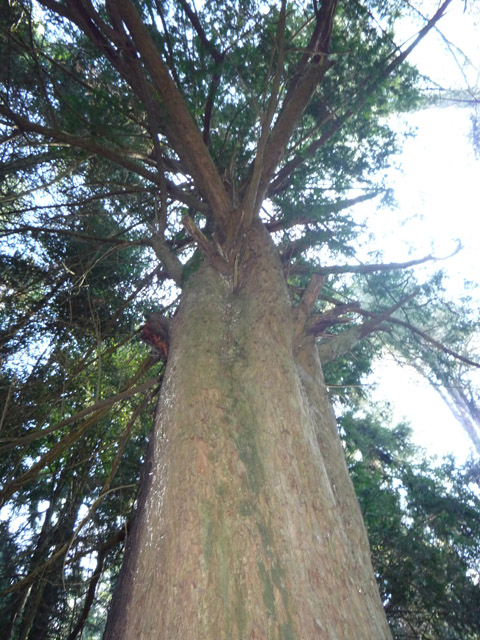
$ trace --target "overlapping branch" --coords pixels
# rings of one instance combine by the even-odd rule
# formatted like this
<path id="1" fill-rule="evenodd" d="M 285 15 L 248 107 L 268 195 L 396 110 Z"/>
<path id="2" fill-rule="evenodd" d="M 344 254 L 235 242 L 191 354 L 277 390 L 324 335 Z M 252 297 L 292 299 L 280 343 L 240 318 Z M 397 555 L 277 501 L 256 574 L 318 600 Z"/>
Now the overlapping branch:
<path id="1" fill-rule="evenodd" d="M 199 190 L 204 193 L 205 197 L 209 203 L 215 220 L 220 229 L 225 229 L 233 207 L 219 174 L 206 147 L 201 134 L 189 111 L 181 94 L 171 77 L 150 35 L 133 4 L 128 0 L 117 0 L 116 5 L 139 53 L 151 76 L 152 80 L 162 99 L 162 104 L 168 115 L 165 133 L 170 140 L 173 147 L 193 177 Z"/>
<path id="2" fill-rule="evenodd" d="M 134 376 L 127 383 L 123 391 L 110 398 L 100 401 L 91 407 L 87 407 L 74 415 L 44 429 L 38 429 L 31 433 L 5 444 L 0 450 L 4 452 L 13 448 L 20 448 L 35 440 L 50 434 L 89 415 L 93 414 L 76 428 L 65 435 L 45 453 L 26 471 L 20 476 L 10 481 L 0 492 L 0 504 L 4 504 L 10 497 L 24 485 L 36 478 L 45 467 L 60 456 L 91 429 L 95 424 L 109 412 L 112 406 L 121 401 L 138 393 L 143 393 L 159 383 L 158 378 L 153 378 L 135 387 L 132 386 L 138 378 L 142 374 L 158 360 L 152 356 L 148 356 Z"/>
<path id="3" fill-rule="evenodd" d="M 304 54 L 290 83 L 280 112 L 276 122 L 270 134 L 263 153 L 261 174 L 258 180 L 258 186 L 255 204 L 255 210 L 260 207 L 274 173 L 285 153 L 287 145 L 315 91 L 331 65 L 328 56 L 335 12 L 338 0 L 325 0 L 322 4 L 321 8 L 316 17 L 316 25 L 307 49 L 308 53 Z M 256 180 L 255 175 L 251 180 Z"/>
<path id="4" fill-rule="evenodd" d="M 306 158 L 310 158 L 336 134 L 366 103 L 370 96 L 374 95 L 381 83 L 397 69 L 424 38 L 437 24 L 444 15 L 452 0 L 445 0 L 440 6 L 434 15 L 420 31 L 410 45 L 391 60 L 380 73 L 360 87 L 356 100 L 351 103 L 343 114 L 328 119 L 332 122 L 330 127 L 309 144 L 305 150 L 288 161 L 277 173 L 268 190 L 268 195 L 272 195 L 284 189 L 286 184 L 296 169 L 302 165 Z"/>

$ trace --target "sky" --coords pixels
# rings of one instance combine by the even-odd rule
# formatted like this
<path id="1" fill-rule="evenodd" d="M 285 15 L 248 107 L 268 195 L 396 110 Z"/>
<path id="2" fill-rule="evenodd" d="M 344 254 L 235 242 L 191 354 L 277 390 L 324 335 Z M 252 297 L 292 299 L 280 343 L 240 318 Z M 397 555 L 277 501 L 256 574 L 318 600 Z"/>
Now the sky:
<path id="1" fill-rule="evenodd" d="M 370 208 L 364 211 L 370 231 L 374 231 L 376 244 L 384 249 L 389 262 L 432 254 L 443 257 L 453 252 L 459 239 L 464 247 L 460 253 L 444 262 L 426 266 L 425 271 L 443 268 L 448 275 L 447 295 L 455 300 L 465 292 L 464 281 L 468 279 L 480 285 L 480 160 L 476 158 L 469 138 L 471 109 L 450 107 L 432 108 L 404 116 L 395 123 L 401 128 L 410 126 L 416 129 L 416 136 L 407 140 L 398 162 L 402 169 L 389 172 L 389 184 L 394 190 L 397 206 L 394 210 Z M 408 367 L 400 367 L 388 353 L 375 367 L 369 382 L 376 384 L 374 399 L 391 401 L 395 421 L 406 418 L 414 429 L 413 439 L 431 455 L 454 454 L 460 464 L 469 455 L 471 448 L 469 440 L 438 394 L 428 382 Z M 445 39 L 438 34 L 422 43 L 411 59 L 421 71 L 443 86 L 478 86 L 480 68 L 479 1 L 476 5 L 477 16 L 464 12 L 465 2 L 453 2 L 454 7 L 439 26 L 448 42 L 459 44 L 474 63 L 462 72 L 456 61 L 462 57 L 456 49 L 445 50 Z M 413 34 L 412 24 L 404 23 L 401 40 Z"/>

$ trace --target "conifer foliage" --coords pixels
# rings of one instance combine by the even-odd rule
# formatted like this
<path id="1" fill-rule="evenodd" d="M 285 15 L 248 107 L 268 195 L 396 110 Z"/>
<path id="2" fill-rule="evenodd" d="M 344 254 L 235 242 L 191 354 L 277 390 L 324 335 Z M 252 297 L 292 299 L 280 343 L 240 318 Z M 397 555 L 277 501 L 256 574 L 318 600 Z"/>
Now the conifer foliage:
<path id="1" fill-rule="evenodd" d="M 171 350 L 169 333 L 182 297 L 201 269 L 209 268 L 230 282 L 233 296 L 241 293 L 252 251 L 251 234 L 269 234 L 290 300 L 298 350 L 315 343 L 330 388 L 357 386 L 384 344 L 446 379 L 476 364 L 461 351 L 477 320 L 454 337 L 429 333 L 424 316 L 458 318 L 459 311 L 439 301 L 440 280 L 417 285 L 412 268 L 434 256 L 399 263 L 355 260 L 354 204 L 390 197 L 380 177 L 402 142 L 388 125 L 388 115 L 421 106 L 423 99 L 418 72 L 408 64 L 408 55 L 439 22 L 453 0 L 446 0 L 425 19 L 423 28 L 402 46 L 396 43 L 395 22 L 412 8 L 405 2 L 315 0 L 311 3 L 241 1 L 194 3 L 187 0 L 3 0 L 0 11 L 0 171 L 0 341 L 3 365 L 0 375 L 0 464 L 2 517 L 0 535 L 2 627 L 8 640 L 100 638 L 135 506 L 147 439 Z M 457 471 L 447 465 L 435 473 L 414 466 L 405 453 L 405 432 L 398 430 L 389 438 L 374 418 L 358 418 L 360 399 L 347 391 L 340 426 L 350 467 L 371 538 L 374 563 L 383 601 L 398 638 L 478 638 L 480 626 L 471 609 L 458 614 L 459 588 L 478 602 L 478 493 L 460 488 L 478 482 L 478 470 Z M 431 571 L 423 584 L 420 570 L 426 557 Z M 442 566 L 452 582 L 439 575 Z M 441 493 L 442 481 L 452 488 Z"/>

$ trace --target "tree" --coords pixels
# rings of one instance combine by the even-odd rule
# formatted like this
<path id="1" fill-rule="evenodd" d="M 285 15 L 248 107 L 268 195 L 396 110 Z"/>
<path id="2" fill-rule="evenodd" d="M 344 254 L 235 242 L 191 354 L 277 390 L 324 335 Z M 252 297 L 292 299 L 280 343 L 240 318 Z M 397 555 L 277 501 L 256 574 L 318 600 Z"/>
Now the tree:
<path id="1" fill-rule="evenodd" d="M 411 444 L 409 426 L 400 423 L 393 429 L 384 427 L 391 419 L 386 409 L 372 413 L 361 400 L 355 409 L 346 406 L 339 418 L 348 463 L 369 535 L 373 563 L 378 576 L 382 600 L 394 637 L 400 639 L 429 638 L 475 639 L 479 637 L 480 621 L 478 610 L 480 587 L 477 580 L 480 554 L 479 527 L 478 462 L 469 461 L 463 469 L 458 469 L 452 459 L 446 459 L 434 466 Z"/>
<path id="2" fill-rule="evenodd" d="M 47 569 L 55 572 L 84 525 L 82 505 L 92 517 L 107 494 L 123 450 L 117 434 L 108 433 L 107 409 L 157 387 L 159 374 L 163 379 L 138 508 L 104 638 L 390 638 L 374 576 L 364 526 L 345 461 L 320 364 L 334 361 L 386 324 L 416 293 L 404 294 L 404 283 L 392 277 L 391 303 L 381 308 L 341 302 L 342 274 L 392 272 L 416 263 L 324 266 L 319 260 L 352 258 L 355 227 L 347 212 L 352 205 L 379 195 L 373 174 L 386 165 L 397 143 L 384 118 L 390 113 L 412 106 L 419 98 L 416 73 L 404 60 L 440 19 L 452 0 L 443 3 L 411 42 L 403 48 L 394 44 L 394 22 L 402 13 L 401 3 L 314 2 L 312 6 L 214 2 L 197 9 L 187 2 L 41 0 L 4 5 L 1 118 L 4 146 L 3 237 L 13 239 L 6 250 L 11 268 L 3 286 L 20 292 L 13 322 L 5 320 L 2 339 L 6 347 L 5 426 L 4 502 L 49 482 L 44 528 L 50 537 L 41 562 L 7 592 L 18 594 L 15 611 L 23 616 L 19 638 L 45 637 L 54 593 L 45 598 L 49 576 L 40 589 L 37 577 Z M 127 340 L 140 308 L 169 317 L 166 371 L 156 349 L 141 363 Z M 87 498 L 54 502 L 71 480 L 70 467 L 81 470 L 82 483 L 93 477 L 95 499 Z M 150 399 L 149 395 L 114 423 L 128 435 Z M 151 282 L 166 283 L 156 300 L 142 296 Z M 104 469 L 89 455 L 100 434 Z M 62 519 L 61 545 L 48 510 L 55 508 Z M 95 546 L 100 562 L 108 549 L 108 539 Z M 85 619 L 85 607 L 70 635 L 76 637 Z M 18 273 L 25 274 L 25 287 L 18 286 Z"/>

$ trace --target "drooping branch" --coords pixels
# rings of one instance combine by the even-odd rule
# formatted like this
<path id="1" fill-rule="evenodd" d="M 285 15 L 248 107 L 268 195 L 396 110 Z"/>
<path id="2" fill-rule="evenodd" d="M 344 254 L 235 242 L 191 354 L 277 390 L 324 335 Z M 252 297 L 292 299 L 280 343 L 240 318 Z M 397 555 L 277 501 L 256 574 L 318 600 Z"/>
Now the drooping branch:
<path id="1" fill-rule="evenodd" d="M 38 134 L 44 137 L 48 145 L 67 146 L 83 150 L 93 155 L 97 155 L 147 180 L 156 187 L 165 188 L 170 198 L 206 214 L 208 210 L 208 205 L 170 180 L 165 180 L 159 172 L 152 171 L 143 164 L 131 158 L 129 153 L 124 149 L 116 149 L 102 145 L 88 137 L 77 136 L 61 130 L 35 123 L 5 107 L 0 104 L 0 112 L 24 131 Z M 145 187 L 136 187 L 132 186 L 122 191 L 114 192 L 88 198 L 85 202 L 111 195 L 140 191 L 146 191 Z M 164 159 L 166 168 L 176 172 L 181 169 L 170 159 Z M 20 198 L 20 194 L 16 195 L 11 200 Z M 65 203 L 65 206 L 73 206 L 73 203 Z M 55 205 L 49 205 L 43 208 L 50 208 Z M 39 189 L 49 185 L 40 185 Z M 10 164 L 4 168 L 9 169 Z"/>
<path id="2" fill-rule="evenodd" d="M 480 368 L 480 363 L 470 359 L 449 348 L 437 340 L 433 338 L 424 331 L 406 321 L 403 321 L 397 318 L 389 318 L 389 322 L 405 328 L 421 338 L 426 342 L 446 354 L 463 363 L 476 368 Z M 374 315 L 369 312 L 362 310 L 358 312 L 367 317 Z"/>
<path id="3" fill-rule="evenodd" d="M 65 554 L 69 547 L 70 542 L 68 541 L 55 550 L 55 552 L 44 562 L 36 567 L 26 576 L 14 584 L 0 592 L 0 597 L 20 590 L 29 585 L 51 565 Z M 127 522 L 123 530 L 124 532 L 123 537 L 120 532 L 119 532 L 110 538 L 105 544 L 112 548 L 122 541 L 130 528 L 130 522 Z M 102 547 L 98 550 L 101 551 Z"/>
<path id="4" fill-rule="evenodd" d="M 121 247 L 145 245 L 149 243 L 144 240 L 128 240 L 117 237 L 119 236 L 102 237 L 89 234 L 85 234 L 74 230 L 50 227 L 44 227 L 29 225 L 22 225 L 13 229 L 6 228 L 0 232 L 0 237 L 6 237 L 19 234 L 30 233 L 35 237 L 41 234 L 60 235 L 72 237 L 76 239 L 92 241 L 96 243 L 117 245 Z M 125 229 L 122 234 L 128 232 Z"/>
<path id="5" fill-rule="evenodd" d="M 74 135 L 62 130 L 42 125 L 32 121 L 25 117 L 15 113 L 7 107 L 0 105 L 0 113 L 6 117 L 24 131 L 40 134 L 46 139 L 75 148 L 82 149 L 95 155 L 105 158 L 118 165 L 138 175 L 155 184 L 159 184 L 160 180 L 159 176 L 125 154 L 125 150 L 116 150 L 108 148 L 89 138 Z"/>
<path id="6" fill-rule="evenodd" d="M 391 307 L 379 314 L 369 313 L 370 319 L 361 324 L 341 333 L 337 335 L 333 335 L 327 339 L 324 338 L 318 345 L 318 352 L 322 363 L 331 362 L 347 353 L 357 344 L 362 340 L 375 331 L 387 320 L 391 321 L 392 314 L 406 304 L 416 296 L 418 292 L 414 293 L 402 299 Z M 360 313 L 360 308 L 355 312 Z"/>
<path id="7" fill-rule="evenodd" d="M 82 610 L 78 619 L 72 630 L 66 640 L 75 640 L 82 631 L 86 622 L 92 605 L 94 601 L 97 585 L 102 573 L 105 560 L 110 550 L 114 548 L 123 542 L 128 532 L 129 526 L 125 526 L 116 532 L 104 543 L 97 549 L 97 562 L 93 573 L 88 583 L 88 586 Z"/>
<path id="8" fill-rule="evenodd" d="M 15 337 L 15 336 L 31 319 L 40 310 L 49 302 L 54 294 L 57 293 L 67 280 L 68 276 L 64 273 L 57 281 L 56 283 L 51 286 L 47 293 L 34 303 L 31 309 L 26 313 L 13 325 L 8 326 L 4 333 L 0 335 L 0 347 L 6 344 Z"/>
<path id="9" fill-rule="evenodd" d="M 4 504 L 11 496 L 23 486 L 36 478 L 44 468 L 59 457 L 90 430 L 101 419 L 106 416 L 114 404 L 137 393 L 144 392 L 159 384 L 158 377 L 153 378 L 133 388 L 140 377 L 158 361 L 158 357 L 148 356 L 140 365 L 135 373 L 127 382 L 121 392 L 112 398 L 108 398 L 95 404 L 60 422 L 43 429 L 36 429 L 34 432 L 20 438 L 13 439 L 2 447 L 2 452 L 14 448 L 21 447 L 41 437 L 70 424 L 88 415 L 92 414 L 75 429 L 64 435 L 27 470 L 18 477 L 12 479 L 0 492 L 0 504 Z"/>
<path id="10" fill-rule="evenodd" d="M 36 429 L 32 432 L 19 438 L 1 438 L 0 442 L 8 442 L 0 447 L 0 453 L 4 453 L 10 450 L 18 447 L 22 447 L 40 438 L 42 438 L 83 418 L 92 413 L 102 412 L 106 409 L 110 409 L 113 405 L 139 393 L 143 393 L 159 382 L 153 378 L 135 387 L 131 387 L 115 395 L 100 401 L 79 411 L 72 416 L 43 429 Z M 156 359 L 152 358 L 152 364 L 156 363 Z M 94 421 L 98 421 L 98 415 Z"/>
<path id="11" fill-rule="evenodd" d="M 39 191 L 44 190 L 60 182 L 65 178 L 73 174 L 78 168 L 80 161 L 77 160 L 72 166 L 60 172 L 52 179 L 47 182 L 40 183 L 26 190 L 6 196 L 0 197 L 0 204 L 5 204 L 19 200 L 27 196 L 32 195 Z M 16 169 L 10 170 L 14 173 L 22 168 L 21 167 Z"/>

